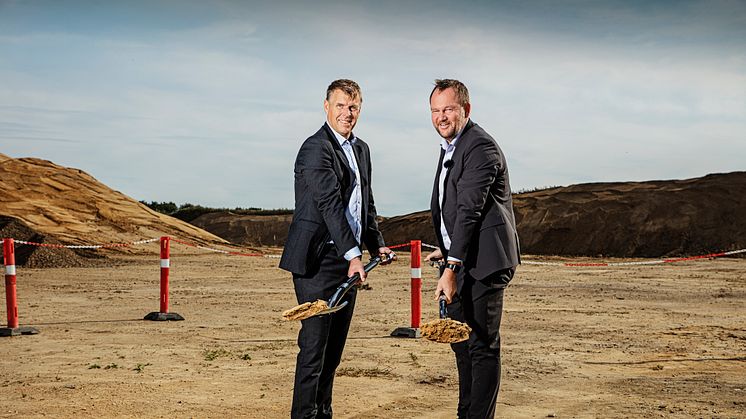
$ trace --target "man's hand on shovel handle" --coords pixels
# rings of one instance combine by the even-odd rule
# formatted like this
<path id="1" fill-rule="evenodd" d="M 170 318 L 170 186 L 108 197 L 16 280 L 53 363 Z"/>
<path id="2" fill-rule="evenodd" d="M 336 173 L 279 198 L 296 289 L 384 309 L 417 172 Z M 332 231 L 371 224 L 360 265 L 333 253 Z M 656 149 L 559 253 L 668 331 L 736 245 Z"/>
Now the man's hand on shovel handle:
<path id="1" fill-rule="evenodd" d="M 443 273 L 438 282 L 435 292 L 435 301 L 439 299 L 441 294 L 445 296 L 446 301 L 450 304 L 454 295 L 455 295 L 457 289 L 456 282 L 456 273 L 450 269 L 444 269 Z M 436 263 L 440 265 L 443 261 L 443 254 L 440 248 L 437 248 L 425 257 L 425 261 L 429 262 L 432 264 Z"/>
<path id="2" fill-rule="evenodd" d="M 440 249 L 441 248 L 437 248 L 425 257 L 425 261 L 433 263 L 436 263 L 442 261 L 443 257 L 443 255 Z"/>
<path id="3" fill-rule="evenodd" d="M 397 260 L 397 256 L 396 255 L 390 248 L 386 247 L 379 247 L 378 252 L 379 256 L 381 260 L 381 265 L 386 265 L 391 263 L 392 261 Z"/>
<path id="4" fill-rule="evenodd" d="M 457 289 L 456 284 L 456 274 L 453 270 L 449 269 L 445 269 L 437 284 L 435 292 L 435 300 L 437 301 L 442 293 L 445 297 L 448 304 L 452 303 L 452 298 L 455 294 Z"/>
<path id="5" fill-rule="evenodd" d="M 355 257 L 349 261 L 348 278 L 350 278 L 357 273 L 360 277 L 360 281 L 363 282 L 366 280 L 367 275 L 364 269 L 364 265 L 363 265 L 361 257 Z"/>

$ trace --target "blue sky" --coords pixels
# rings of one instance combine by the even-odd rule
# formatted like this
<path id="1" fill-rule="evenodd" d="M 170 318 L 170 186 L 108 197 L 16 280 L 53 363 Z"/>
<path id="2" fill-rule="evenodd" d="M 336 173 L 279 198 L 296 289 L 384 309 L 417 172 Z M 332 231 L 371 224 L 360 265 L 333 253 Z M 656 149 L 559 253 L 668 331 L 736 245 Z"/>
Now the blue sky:
<path id="1" fill-rule="evenodd" d="M 497 139 L 508 159 L 513 190 L 591 182 L 688 178 L 746 169 L 746 1 L 540 1 L 476 2 L 410 1 L 406 2 L 70 1 L 0 1 L 0 152 L 15 157 L 36 157 L 84 170 L 113 188 L 139 200 L 175 201 L 223 207 L 293 207 L 292 166 L 299 144 L 324 123 L 323 98 L 328 82 L 340 77 L 356 79 L 363 89 L 363 109 L 355 133 L 372 145 L 373 186 L 380 214 L 391 216 L 427 208 L 440 141 L 430 122 L 427 98 L 435 78 L 459 78 L 471 89 L 472 118 Z"/>

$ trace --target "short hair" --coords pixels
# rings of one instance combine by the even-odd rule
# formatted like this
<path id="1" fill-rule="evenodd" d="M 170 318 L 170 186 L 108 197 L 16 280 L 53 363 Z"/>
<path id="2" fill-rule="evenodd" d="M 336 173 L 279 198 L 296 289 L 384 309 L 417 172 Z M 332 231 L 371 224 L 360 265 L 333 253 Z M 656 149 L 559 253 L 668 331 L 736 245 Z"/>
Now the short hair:
<path id="1" fill-rule="evenodd" d="M 430 100 L 432 99 L 432 95 L 437 91 L 440 92 L 449 88 L 453 88 L 456 94 L 459 104 L 463 107 L 470 103 L 469 94 L 467 87 L 461 82 L 457 80 L 453 79 L 436 79 L 434 83 L 434 87 L 430 95 Z"/>
<path id="2" fill-rule="evenodd" d="M 326 100 L 328 101 L 335 90 L 340 90 L 352 98 L 359 98 L 362 102 L 362 96 L 360 86 L 354 81 L 347 79 L 339 79 L 334 81 L 328 86 L 326 94 Z"/>

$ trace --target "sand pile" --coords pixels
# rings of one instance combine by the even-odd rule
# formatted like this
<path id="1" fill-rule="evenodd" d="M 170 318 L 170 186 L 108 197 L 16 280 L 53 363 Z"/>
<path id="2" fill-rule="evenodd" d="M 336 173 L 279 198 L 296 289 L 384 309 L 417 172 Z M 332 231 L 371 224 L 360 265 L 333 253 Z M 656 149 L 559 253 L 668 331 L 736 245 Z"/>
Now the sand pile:
<path id="1" fill-rule="evenodd" d="M 168 235 L 199 243 L 225 242 L 219 237 L 177 219 L 153 211 L 131 198 L 104 185 L 83 171 L 59 166 L 49 161 L 31 158 L 16 159 L 0 154 L 0 214 L 18 221 L 14 226 L 23 225 L 30 229 L 31 234 L 41 235 L 48 244 L 55 240 L 60 243 L 77 245 L 128 242 Z M 124 251 L 137 252 L 138 248 L 123 248 Z"/>
<path id="2" fill-rule="evenodd" d="M 515 204 L 521 244 L 525 252 L 536 254 L 554 254 L 569 255 L 651 257 L 705 254 L 723 250 L 736 250 L 746 247 L 746 219 L 743 215 L 746 208 L 746 171 L 724 174 L 715 174 L 693 179 L 664 181 L 585 184 L 522 194 Z"/>
<path id="3" fill-rule="evenodd" d="M 79 249 L 54 248 L 26 245 L 15 243 L 15 265 L 30 268 L 69 267 L 80 267 L 99 266 L 102 256 L 89 250 Z M 61 244 L 56 240 L 39 233 L 30 228 L 21 221 L 12 217 L 0 216 L 0 237 L 10 237 L 16 240 L 47 244 Z M 4 258 L 0 257 L 4 265 Z"/>
<path id="4" fill-rule="evenodd" d="M 418 239 L 425 243 L 433 245 L 437 245 L 436 237 L 432 225 L 432 217 L 430 211 L 422 211 L 404 215 L 387 218 L 383 220 L 379 223 L 379 227 L 387 243 L 397 244 L 404 243 L 409 243 L 410 240 Z"/>
<path id="5" fill-rule="evenodd" d="M 283 246 L 287 237 L 288 230 L 293 214 L 283 215 L 252 215 L 236 214 L 224 211 L 219 211 L 202 215 L 189 222 L 230 242 L 236 244 L 251 246 Z"/>
<path id="6" fill-rule="evenodd" d="M 746 218 L 742 216 L 746 207 L 746 172 L 734 172 L 725 174 L 714 174 L 696 179 L 641 182 L 595 183 L 553 188 L 514 196 L 515 213 L 523 254 L 535 254 L 580 256 L 653 257 L 706 254 L 712 252 L 746 248 Z M 423 211 L 384 220 L 380 226 L 388 243 L 399 243 L 419 238 L 427 243 L 435 244 L 430 211 Z"/>

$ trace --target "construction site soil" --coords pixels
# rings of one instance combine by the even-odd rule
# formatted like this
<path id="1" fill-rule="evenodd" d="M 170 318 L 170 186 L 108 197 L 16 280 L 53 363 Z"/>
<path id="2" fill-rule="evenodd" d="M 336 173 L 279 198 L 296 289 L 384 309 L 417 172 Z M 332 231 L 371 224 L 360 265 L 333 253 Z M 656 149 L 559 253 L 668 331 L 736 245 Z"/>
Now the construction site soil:
<path id="1" fill-rule="evenodd" d="M 281 418 L 289 415 L 299 323 L 282 320 L 283 311 L 296 304 L 290 275 L 277 267 L 277 258 L 230 256 L 172 242 L 170 309 L 186 318 L 178 322 L 149 322 L 141 318 L 159 308 L 159 246 L 152 242 L 114 249 L 77 249 L 16 245 L 18 310 L 21 326 L 36 326 L 40 334 L 0 338 L 0 417 L 53 417 L 76 418 L 127 417 L 216 417 Z M 567 267 L 523 264 L 506 292 L 502 331 L 503 382 L 497 404 L 497 416 L 515 418 L 570 417 L 694 417 L 743 418 L 746 402 L 746 258 L 721 258 L 646 266 Z M 517 195 L 515 204 L 525 261 L 536 260 L 533 249 L 545 254 L 666 256 L 743 248 L 746 172 L 679 181 L 577 185 Z M 454 418 L 458 388 L 455 360 L 449 346 L 420 339 L 391 338 L 388 333 L 410 322 L 410 270 L 407 252 L 400 251 L 400 261 L 374 270 L 360 293 L 346 350 L 335 381 L 334 415 L 343 418 Z M 46 244 L 84 245 L 134 242 L 166 235 L 209 247 L 234 250 L 227 241 L 197 227 L 155 212 L 82 172 L 37 159 L 13 159 L 0 154 L 0 233 L 5 237 Z M 382 228 L 389 244 L 417 239 L 433 243 L 429 214 L 423 212 L 383 220 Z M 436 270 L 423 269 L 423 321 L 439 318 L 434 294 Z M 264 254 L 277 256 L 281 248 L 259 248 Z M 289 220 L 276 219 L 278 233 Z M 539 260 L 557 263 L 561 259 L 549 256 Z M 251 246 L 251 240 L 234 240 Z"/>
<path id="2" fill-rule="evenodd" d="M 20 325 L 37 327 L 38 335 L 0 338 L 3 355 L 0 359 L 0 417 L 15 418 L 174 418 L 284 418 L 289 416 L 299 323 L 282 319 L 282 311 L 296 304 L 290 275 L 278 269 L 275 258 L 228 256 L 202 252 L 175 244 L 172 248 L 170 310 L 186 318 L 178 322 L 150 322 L 141 318 L 159 307 L 159 263 L 157 242 L 144 246 L 150 255 L 116 255 L 109 257 L 110 267 L 37 269 L 17 268 Z M 522 265 L 506 292 L 502 331 L 502 383 L 497 405 L 498 418 L 629 418 L 633 417 L 698 418 L 743 418 L 746 407 L 746 259 L 720 259 L 651 266 L 574 268 Z M 408 253 L 400 253 L 400 261 L 374 270 L 367 279 L 371 289 L 359 292 L 350 334 L 333 390 L 335 418 L 455 418 L 458 386 L 454 357 L 449 345 L 414 339 L 388 337 L 395 328 L 410 325 L 410 273 Z M 435 269 L 424 269 L 422 321 L 438 319 Z M 269 253 L 278 254 L 281 249 L 264 249 Z"/>

